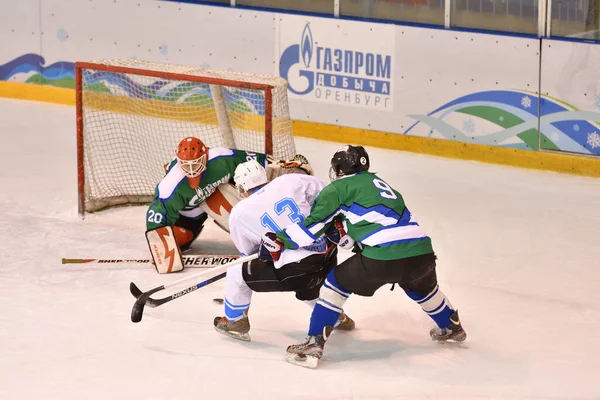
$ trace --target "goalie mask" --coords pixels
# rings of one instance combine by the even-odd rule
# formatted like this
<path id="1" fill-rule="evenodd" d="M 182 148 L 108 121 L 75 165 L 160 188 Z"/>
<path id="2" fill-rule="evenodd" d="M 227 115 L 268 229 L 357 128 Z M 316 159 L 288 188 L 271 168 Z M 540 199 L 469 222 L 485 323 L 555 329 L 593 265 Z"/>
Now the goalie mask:
<path id="1" fill-rule="evenodd" d="M 243 198 L 248 196 L 248 192 L 253 189 L 268 183 L 267 175 L 264 167 L 256 160 L 250 160 L 237 166 L 234 175 L 234 179 L 239 195 Z"/>
<path id="2" fill-rule="evenodd" d="M 187 137 L 180 142 L 176 151 L 176 156 L 179 163 L 186 176 L 191 187 L 195 189 L 199 186 L 200 180 L 200 175 L 205 171 L 207 162 L 207 153 L 208 149 L 200 139 L 193 137 Z"/>
<path id="3" fill-rule="evenodd" d="M 350 175 L 363 171 L 368 171 L 370 166 L 369 157 L 365 149 L 361 146 L 357 146 L 347 145 L 338 150 L 333 156 L 331 160 L 331 165 L 329 173 L 329 176 L 332 181 L 337 179 L 343 176 Z"/>

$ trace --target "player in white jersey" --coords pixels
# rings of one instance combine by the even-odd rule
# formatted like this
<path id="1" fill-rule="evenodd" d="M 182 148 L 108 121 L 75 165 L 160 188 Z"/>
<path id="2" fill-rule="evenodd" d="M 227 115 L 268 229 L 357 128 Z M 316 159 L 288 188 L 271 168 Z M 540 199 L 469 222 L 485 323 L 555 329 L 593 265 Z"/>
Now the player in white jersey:
<path id="1" fill-rule="evenodd" d="M 248 315 L 252 292 L 277 292 L 294 291 L 298 299 L 305 301 L 314 306 L 325 277 L 337 263 L 337 247 L 323 236 L 308 246 L 294 250 L 285 250 L 277 260 L 257 260 L 228 268 L 225 298 L 225 316 L 215 318 L 214 325 L 218 332 L 237 339 L 250 341 L 249 333 L 250 327 Z M 300 174 L 290 174 L 281 176 L 268 183 L 265 170 L 255 159 L 237 166 L 234 178 L 241 197 L 245 197 L 231 211 L 229 221 L 231 237 L 238 250 L 244 255 L 254 254 L 260 251 L 261 238 L 265 233 L 276 231 L 303 220 L 309 213 L 314 200 L 326 184 L 319 179 L 312 176 Z M 349 330 L 354 328 L 354 322 L 344 314 L 340 317 L 337 329 Z"/>

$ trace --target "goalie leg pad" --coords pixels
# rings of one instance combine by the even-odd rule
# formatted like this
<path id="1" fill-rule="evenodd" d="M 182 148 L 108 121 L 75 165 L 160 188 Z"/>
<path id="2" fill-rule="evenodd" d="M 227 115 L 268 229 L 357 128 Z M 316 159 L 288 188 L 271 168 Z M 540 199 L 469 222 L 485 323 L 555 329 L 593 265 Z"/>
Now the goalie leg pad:
<path id="1" fill-rule="evenodd" d="M 146 231 L 146 237 L 153 261 L 158 273 L 163 274 L 175 272 L 183 270 L 183 263 L 180 250 L 175 238 L 175 235 L 171 226 L 166 226 Z"/>
<path id="2" fill-rule="evenodd" d="M 241 199 L 237 190 L 234 185 L 227 183 L 217 187 L 215 191 L 205 202 L 200 205 L 200 208 L 210 216 L 218 226 L 227 232 L 229 232 L 229 217 L 231 210 Z"/>
<path id="3" fill-rule="evenodd" d="M 183 251 L 188 249 L 195 238 L 195 236 L 193 232 L 179 226 L 174 226 L 173 229 L 174 234 L 177 244 L 179 244 L 181 250 Z"/>

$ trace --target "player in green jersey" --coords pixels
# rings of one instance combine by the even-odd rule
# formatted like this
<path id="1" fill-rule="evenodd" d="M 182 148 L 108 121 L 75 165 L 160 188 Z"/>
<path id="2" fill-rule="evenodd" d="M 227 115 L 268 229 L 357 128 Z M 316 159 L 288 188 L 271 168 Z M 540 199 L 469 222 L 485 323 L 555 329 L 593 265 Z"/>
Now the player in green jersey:
<path id="1" fill-rule="evenodd" d="M 209 148 L 199 139 L 194 137 L 187 137 L 180 142 L 176 151 L 176 158 L 165 166 L 166 174 L 156 187 L 154 199 L 146 214 L 146 229 L 150 231 L 165 226 L 173 226 L 173 235 L 181 250 L 187 249 L 203 229 L 203 225 L 207 218 L 204 203 L 217 191 L 219 186 L 234 182 L 232 178 L 237 166 L 247 161 L 255 159 L 264 167 L 277 165 L 283 168 L 298 168 L 308 174 L 312 174 L 312 169 L 305 158 L 298 155 L 291 161 L 283 161 L 275 160 L 265 154 L 234 149 L 217 147 Z M 223 205 L 227 212 L 238 202 L 239 198 L 229 196 Z M 225 224 L 217 222 L 221 227 L 225 227 L 228 215 L 220 215 L 224 218 Z M 272 173 L 269 179 L 273 179 L 279 173 Z M 232 185 L 232 193 L 238 193 Z"/>
<path id="2" fill-rule="evenodd" d="M 324 344 L 348 297 L 353 293 L 363 296 L 371 296 L 384 284 L 398 284 L 438 325 L 430 331 L 431 339 L 438 341 L 463 341 L 467 338 L 456 311 L 439 288 L 436 273 L 436 259 L 431 240 L 421 228 L 406 206 L 402 195 L 369 170 L 369 156 L 363 147 L 347 145 L 337 151 L 332 158 L 330 174 L 332 182 L 321 191 L 315 201 L 310 213 L 303 222 L 291 225 L 277 234 L 269 233 L 264 236 L 262 245 L 275 254 L 286 248 L 294 249 L 312 242 L 332 225 L 336 226 L 340 235 L 340 244 L 344 243 L 344 247 L 354 247 L 355 254 L 329 273 L 311 317 L 307 341 L 301 344 L 288 346 L 286 360 L 294 364 L 315 368 L 322 355 Z"/>

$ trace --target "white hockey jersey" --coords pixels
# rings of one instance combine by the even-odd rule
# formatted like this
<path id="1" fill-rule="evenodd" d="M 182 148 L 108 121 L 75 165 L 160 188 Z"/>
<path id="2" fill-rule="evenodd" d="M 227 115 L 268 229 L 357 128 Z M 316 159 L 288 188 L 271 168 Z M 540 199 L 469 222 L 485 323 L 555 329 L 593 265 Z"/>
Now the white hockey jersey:
<path id="1" fill-rule="evenodd" d="M 287 174 L 278 177 L 233 207 L 229 219 L 229 224 L 231 237 L 239 252 L 245 255 L 249 255 L 258 252 L 262 236 L 267 232 L 278 232 L 290 225 L 303 221 L 305 217 L 309 215 L 312 204 L 319 193 L 327 185 L 323 181 L 312 176 L 301 174 Z M 275 265 L 276 269 L 289 263 L 296 262 L 311 255 L 325 252 L 327 247 L 326 238 L 320 238 L 314 244 L 295 250 L 284 250 Z"/>

